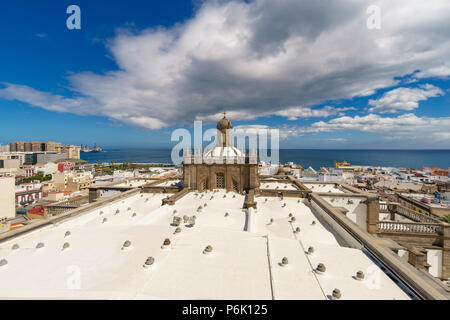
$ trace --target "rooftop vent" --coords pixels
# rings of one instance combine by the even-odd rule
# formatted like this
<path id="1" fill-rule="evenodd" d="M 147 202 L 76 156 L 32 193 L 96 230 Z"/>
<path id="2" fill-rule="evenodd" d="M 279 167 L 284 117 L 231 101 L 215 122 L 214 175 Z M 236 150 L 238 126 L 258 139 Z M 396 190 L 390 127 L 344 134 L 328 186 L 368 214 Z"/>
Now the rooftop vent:
<path id="1" fill-rule="evenodd" d="M 214 196 L 212 196 L 211 195 L 210 200 L 213 200 L 214 198 Z"/>
<path id="2" fill-rule="evenodd" d="M 282 208 L 286 207 L 286 203 L 283 203 L 282 207 L 284 207 Z"/>
<path id="3" fill-rule="evenodd" d="M 135 211 L 132 215 L 132 217 L 137 217 L 135 216 L 137 215 Z"/>
<path id="4" fill-rule="evenodd" d="M 342 296 L 340 290 L 338 289 L 334 289 L 332 293 L 332 299 L 335 300 L 339 300 L 341 297 Z"/>
<path id="5" fill-rule="evenodd" d="M 70 247 L 70 245 L 67 241 L 66 243 L 64 243 L 62 250 L 64 250 Z"/>
<path id="6" fill-rule="evenodd" d="M 109 219 L 105 218 L 102 220 L 102 223 L 106 223 L 108 220 Z"/>
<path id="7" fill-rule="evenodd" d="M 181 232 L 181 228 L 179 227 L 177 227 L 174 232 L 174 234 L 180 233 Z"/>
<path id="8" fill-rule="evenodd" d="M 290 222 L 295 222 L 296 220 L 296 218 L 295 217 L 291 217 Z"/>
<path id="9" fill-rule="evenodd" d="M 45 246 L 44 243 L 40 242 L 36 245 L 37 250 L 38 249 L 43 248 Z"/>
<path id="10" fill-rule="evenodd" d="M 171 242 L 170 239 L 166 238 L 163 243 L 163 247 L 167 247 L 170 246 Z"/>
<path id="11" fill-rule="evenodd" d="M 186 215 L 184 215 L 183 218 L 184 223 L 187 223 L 189 219 L 190 218 Z"/>
<path id="12" fill-rule="evenodd" d="M 101 211 L 100 210 L 99 215 L 101 215 L 105 212 Z"/>
<path id="13" fill-rule="evenodd" d="M 200 206 L 197 208 L 197 212 L 201 212 L 201 211 L 203 208 L 204 207 Z"/>
<path id="14" fill-rule="evenodd" d="M 154 264 L 155 259 L 154 258 L 150 256 L 150 257 L 147 258 L 143 266 L 145 268 L 147 268 Z"/>
<path id="15" fill-rule="evenodd" d="M 314 253 L 314 247 L 310 246 L 308 249 L 308 254 L 311 255 Z"/>
<path id="16" fill-rule="evenodd" d="M 224 194 L 223 198 L 226 198 L 226 194 Z"/>
<path id="17" fill-rule="evenodd" d="M 300 233 L 301 230 L 300 227 L 298 227 L 295 229 L 295 233 Z"/>
<path id="18" fill-rule="evenodd" d="M 115 214 L 118 214 L 120 211 L 118 208 L 115 212 Z"/>
<path id="19" fill-rule="evenodd" d="M 288 258 L 287 257 L 283 257 L 281 261 L 281 266 L 284 266 L 288 264 Z"/>
<path id="20" fill-rule="evenodd" d="M 69 237 L 71 234 L 71 232 L 70 231 L 66 231 L 65 233 L 65 237 Z"/>
<path id="21" fill-rule="evenodd" d="M 225 214 L 225 217 L 228 217 L 229 215 L 229 213 L 227 211 Z"/>
<path id="22" fill-rule="evenodd" d="M 207 203 L 205 203 L 203 207 L 207 207 Z"/>
<path id="23" fill-rule="evenodd" d="M 12 246 L 12 250 L 18 250 L 19 249 L 19 245 L 17 244 L 15 244 Z"/>
<path id="24" fill-rule="evenodd" d="M 177 210 L 175 210 L 174 209 L 173 214 L 176 214 L 177 212 Z"/>
<path id="25" fill-rule="evenodd" d="M 290 218 L 294 216 L 293 215 L 292 213 L 289 213 L 289 216 Z"/>
<path id="26" fill-rule="evenodd" d="M 316 221 L 314 219 L 311 224 L 312 226 L 316 225 Z"/>
<path id="27" fill-rule="evenodd" d="M 265 202 L 269 201 L 267 200 L 269 199 L 265 198 Z"/>
<path id="28" fill-rule="evenodd" d="M 319 263 L 316 269 L 315 270 L 316 272 L 321 273 L 325 273 L 326 269 L 325 265 L 323 263 Z"/>
<path id="29" fill-rule="evenodd" d="M 131 241 L 127 240 L 123 243 L 122 250 L 123 250 L 127 249 L 131 247 Z"/>
<path id="30" fill-rule="evenodd" d="M 356 274 L 356 279 L 359 280 L 364 280 L 365 276 L 363 271 L 358 271 Z"/>
<path id="31" fill-rule="evenodd" d="M 203 251 L 204 254 L 207 254 L 212 252 L 212 247 L 213 246 L 209 245 L 208 246 L 207 245 Z"/>
<path id="32" fill-rule="evenodd" d="M 131 207 L 128 207 L 127 210 L 130 211 L 131 209 Z"/>
<path id="33" fill-rule="evenodd" d="M 300 203 L 301 201 L 302 200 L 298 199 L 297 203 Z"/>
<path id="34" fill-rule="evenodd" d="M 3 267 L 7 265 L 8 263 L 9 262 L 5 259 L 1 259 L 0 262 L 0 267 Z"/>
<path id="35" fill-rule="evenodd" d="M 273 224 L 274 220 L 273 218 L 270 218 L 269 222 L 269 226 L 271 224 Z"/>
<path id="36" fill-rule="evenodd" d="M 350 198 L 347 202 L 348 206 L 349 205 L 354 203 Z"/>
<path id="37" fill-rule="evenodd" d="M 235 198 L 237 196 L 235 195 L 234 194 L 232 198 Z"/>

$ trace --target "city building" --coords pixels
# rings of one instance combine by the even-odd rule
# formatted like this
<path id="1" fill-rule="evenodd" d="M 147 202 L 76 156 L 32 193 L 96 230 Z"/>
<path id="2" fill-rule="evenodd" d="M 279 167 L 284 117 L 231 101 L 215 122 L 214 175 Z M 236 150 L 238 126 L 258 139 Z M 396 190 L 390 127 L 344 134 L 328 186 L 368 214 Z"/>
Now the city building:
<path id="1" fill-rule="evenodd" d="M 0 177 L 0 220 L 5 218 L 10 219 L 15 217 L 15 181 L 14 177 Z"/>

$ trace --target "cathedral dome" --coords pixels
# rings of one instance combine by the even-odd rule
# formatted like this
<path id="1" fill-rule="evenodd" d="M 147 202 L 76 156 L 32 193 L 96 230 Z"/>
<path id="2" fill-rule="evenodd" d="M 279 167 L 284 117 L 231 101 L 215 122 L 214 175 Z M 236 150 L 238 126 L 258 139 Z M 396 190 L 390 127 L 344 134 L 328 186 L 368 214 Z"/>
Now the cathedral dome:
<path id="1" fill-rule="evenodd" d="M 225 115 L 224 116 L 219 122 L 218 121 L 217 128 L 218 130 L 231 129 L 232 129 L 232 125 L 230 120 L 227 119 Z"/>

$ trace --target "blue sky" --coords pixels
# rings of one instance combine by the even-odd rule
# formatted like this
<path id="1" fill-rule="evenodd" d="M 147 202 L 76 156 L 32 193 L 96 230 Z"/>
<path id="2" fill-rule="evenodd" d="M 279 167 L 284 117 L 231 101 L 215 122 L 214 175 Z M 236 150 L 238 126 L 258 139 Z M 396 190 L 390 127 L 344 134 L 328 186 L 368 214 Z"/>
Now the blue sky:
<path id="1" fill-rule="evenodd" d="M 72 144 L 97 143 L 105 147 L 169 147 L 170 135 L 175 128 L 191 126 L 194 119 L 203 120 L 210 128 L 225 110 L 235 126 L 266 126 L 280 129 L 283 148 L 437 148 L 448 149 L 450 145 L 450 67 L 449 2 L 436 0 L 434 7 L 423 7 L 422 1 L 375 1 L 381 9 L 381 30 L 369 30 L 366 26 L 367 8 L 373 1 L 356 5 L 350 1 L 326 1 L 320 6 L 307 1 L 293 0 L 267 1 L 125 1 L 29 1 L 18 0 L 2 3 L 0 13 L 0 37 L 4 46 L 0 53 L 0 144 L 18 140 L 54 140 Z M 81 30 L 68 30 L 66 9 L 71 3 L 81 7 Z"/>

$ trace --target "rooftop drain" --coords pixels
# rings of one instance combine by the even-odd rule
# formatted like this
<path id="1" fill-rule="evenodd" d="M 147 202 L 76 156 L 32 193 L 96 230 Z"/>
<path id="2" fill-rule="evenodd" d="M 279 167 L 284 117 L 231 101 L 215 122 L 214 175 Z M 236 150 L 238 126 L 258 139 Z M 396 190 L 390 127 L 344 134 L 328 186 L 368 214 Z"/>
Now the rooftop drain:
<path id="1" fill-rule="evenodd" d="M 152 257 L 148 257 L 145 262 L 143 266 L 145 268 L 147 268 L 154 264 L 155 259 Z"/>
<path id="2" fill-rule="evenodd" d="M 228 217 L 229 215 L 229 213 L 227 211 L 225 214 L 225 217 Z"/>
<path id="3" fill-rule="evenodd" d="M 284 266 L 288 264 L 288 258 L 287 257 L 283 257 L 281 261 L 281 266 Z"/>
<path id="4" fill-rule="evenodd" d="M 308 254 L 311 255 L 314 253 L 314 247 L 310 246 L 308 249 Z"/>
<path id="5" fill-rule="evenodd" d="M 203 251 L 203 254 L 207 254 L 212 252 L 212 248 L 213 249 L 211 245 L 208 245 L 208 247 L 207 245 Z"/>
<path id="6" fill-rule="evenodd" d="M 316 225 L 316 221 L 314 219 L 311 224 L 312 226 Z"/>
<path id="7" fill-rule="evenodd" d="M 127 249 L 131 247 L 131 241 L 127 240 L 123 243 L 122 250 L 123 250 Z"/>
<path id="8" fill-rule="evenodd" d="M 269 199 L 265 198 L 265 202 L 269 201 L 267 200 Z"/>
<path id="9" fill-rule="evenodd" d="M 181 218 L 177 216 L 174 216 L 173 219 L 172 225 L 175 226 L 179 226 L 181 222 Z"/>
<path id="10" fill-rule="evenodd" d="M 341 297 L 342 296 L 340 290 L 338 289 L 334 289 L 332 293 L 332 299 L 335 300 L 339 300 Z"/>
<path id="11" fill-rule="evenodd" d="M 315 270 L 316 272 L 321 274 L 325 273 L 326 269 L 325 265 L 323 263 L 319 263 L 316 269 Z"/>
<path id="12" fill-rule="evenodd" d="M 285 184 L 284 188 L 286 189 L 287 187 Z"/>
<path id="13" fill-rule="evenodd" d="M 364 280 L 365 276 L 363 271 L 358 271 L 356 274 L 356 279 L 359 280 Z"/>
<path id="14" fill-rule="evenodd" d="M 44 247 L 45 246 L 44 243 L 41 242 L 36 245 L 36 249 L 39 249 Z"/>
<path id="15" fill-rule="evenodd" d="M 70 245 L 67 241 L 66 243 L 64 243 L 62 250 L 64 250 L 70 247 Z"/>
<path id="16" fill-rule="evenodd" d="M 5 259 L 1 259 L 3 260 L 0 260 L 0 267 L 3 267 L 7 265 L 8 263 L 9 262 Z"/>
<path id="17" fill-rule="evenodd" d="M 298 199 L 297 203 L 300 203 L 301 201 L 302 200 Z"/>
<path id="18" fill-rule="evenodd" d="M 108 220 L 109 219 L 105 218 L 102 220 L 102 223 L 106 223 Z"/>
<path id="19" fill-rule="evenodd" d="M 19 249 L 19 245 L 17 244 L 15 244 L 12 246 L 12 250 L 18 250 Z"/>
<path id="20" fill-rule="evenodd" d="M 160 247 L 163 249 L 168 248 L 171 244 L 171 243 L 170 239 L 166 238 L 163 242 L 162 246 Z"/>
<path id="21" fill-rule="evenodd" d="M 181 228 L 179 227 L 177 227 L 174 232 L 174 234 L 180 233 L 181 232 Z"/>
<path id="22" fill-rule="evenodd" d="M 143 195 L 143 194 L 141 194 L 140 196 L 142 199 Z"/>
<path id="23" fill-rule="evenodd" d="M 300 227 L 298 227 L 295 229 L 295 233 L 300 233 L 301 230 Z"/>

